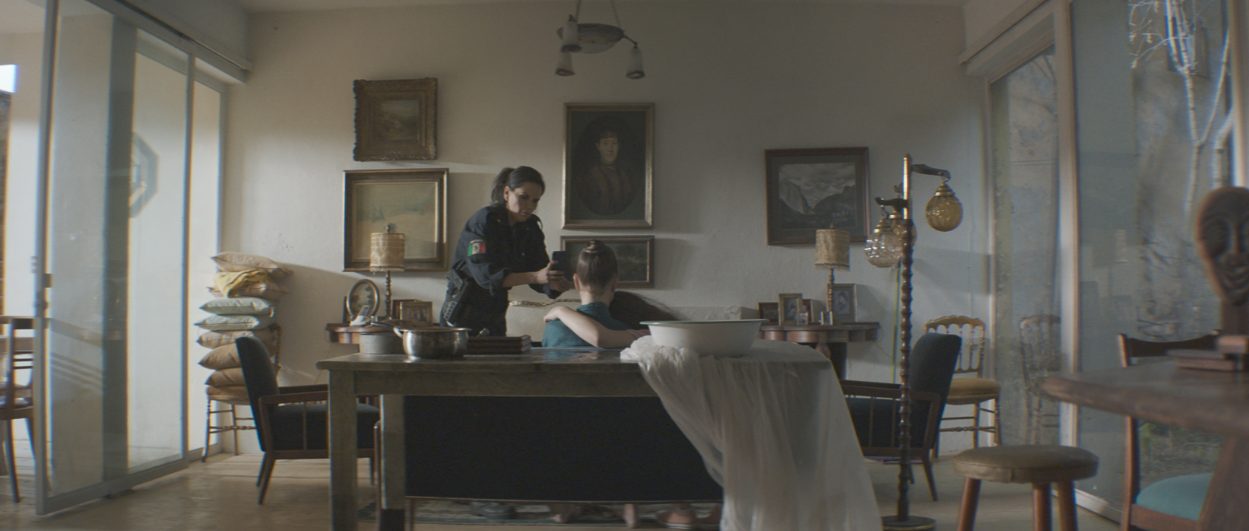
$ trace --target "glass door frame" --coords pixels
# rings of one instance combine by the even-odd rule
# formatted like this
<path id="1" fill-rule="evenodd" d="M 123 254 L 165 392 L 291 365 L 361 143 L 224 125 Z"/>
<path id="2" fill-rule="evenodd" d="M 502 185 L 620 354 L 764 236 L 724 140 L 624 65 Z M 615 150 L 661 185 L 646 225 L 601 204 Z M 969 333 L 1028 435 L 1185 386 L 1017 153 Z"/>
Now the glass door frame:
<path id="1" fill-rule="evenodd" d="M 52 494 L 52 470 L 49 453 L 48 425 L 50 406 L 48 389 L 49 375 L 48 342 L 51 323 L 49 317 L 49 291 L 54 285 L 48 272 L 50 195 L 54 96 L 56 84 L 56 66 L 61 0 L 46 0 L 42 63 L 44 74 L 41 82 L 35 196 L 36 205 L 35 252 L 32 263 L 35 280 L 34 314 L 35 320 L 35 365 L 32 378 L 32 394 L 37 406 L 33 421 L 35 456 L 36 514 L 44 515 L 130 489 L 139 484 L 185 469 L 194 457 L 189 453 L 187 400 L 187 353 L 189 313 L 186 302 L 188 295 L 188 268 L 190 220 L 186 214 L 191 205 L 190 188 L 194 119 L 194 92 L 197 82 L 219 92 L 222 103 L 218 120 L 224 123 L 225 97 L 222 83 L 200 72 L 206 67 L 236 79 L 243 79 L 243 70 L 213 56 L 206 64 L 201 57 L 214 55 L 210 50 L 180 35 L 167 26 L 119 3 L 109 0 L 86 0 L 137 32 L 146 32 L 186 54 L 184 123 L 183 198 L 181 261 L 181 313 L 179 317 L 182 351 L 180 427 L 178 431 L 181 441 L 178 458 L 136 471 L 123 470 L 120 474 L 72 491 Z M 134 55 L 139 47 L 124 52 Z M 222 132 L 218 129 L 218 143 Z"/>

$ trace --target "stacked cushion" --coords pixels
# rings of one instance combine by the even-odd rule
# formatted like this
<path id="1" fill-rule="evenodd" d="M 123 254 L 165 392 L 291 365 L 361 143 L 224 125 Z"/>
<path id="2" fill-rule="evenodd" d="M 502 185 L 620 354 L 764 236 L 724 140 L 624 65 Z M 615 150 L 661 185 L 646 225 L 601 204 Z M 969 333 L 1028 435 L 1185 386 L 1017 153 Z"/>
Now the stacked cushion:
<path id="1" fill-rule="evenodd" d="M 280 343 L 280 328 L 276 323 L 276 302 L 285 292 L 275 281 L 290 274 L 289 270 L 267 257 L 237 252 L 224 252 L 212 257 L 218 268 L 209 290 L 216 298 L 202 305 L 200 309 L 209 314 L 195 324 L 204 331 L 196 341 L 209 350 L 199 362 L 201 366 L 214 371 L 205 381 L 210 399 L 236 402 L 247 402 L 247 394 L 234 341 L 241 337 L 255 337 L 263 343 L 274 361 L 278 358 Z"/>

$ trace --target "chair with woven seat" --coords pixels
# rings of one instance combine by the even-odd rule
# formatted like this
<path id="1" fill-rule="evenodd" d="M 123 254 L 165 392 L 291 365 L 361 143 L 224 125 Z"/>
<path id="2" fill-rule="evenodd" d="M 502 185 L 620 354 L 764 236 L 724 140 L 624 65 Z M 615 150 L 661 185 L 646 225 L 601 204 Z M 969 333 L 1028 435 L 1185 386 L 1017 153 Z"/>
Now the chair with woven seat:
<path id="1" fill-rule="evenodd" d="M 4 439 L 0 441 L 3 446 L 14 503 L 21 501 L 18 484 L 12 421 L 25 418 L 33 454 L 35 447 L 32 424 L 34 407 L 30 385 L 19 381 L 19 372 L 33 370 L 33 339 L 29 337 L 19 337 L 19 331 L 33 331 L 33 319 L 29 317 L 0 316 L 0 325 L 5 333 L 1 339 L 5 345 L 0 353 L 0 423 L 4 424 Z"/>
<path id="2" fill-rule="evenodd" d="M 910 465 L 918 463 L 923 466 L 932 499 L 938 500 L 930 457 L 938 423 L 945 406 L 962 340 L 956 335 L 929 333 L 920 337 L 914 346 L 911 356 L 909 383 L 911 388 L 910 443 Z M 886 463 L 897 462 L 900 457 L 898 436 L 900 385 L 889 383 L 845 380 L 841 385 L 861 449 L 864 457 Z"/>
<path id="3" fill-rule="evenodd" d="M 1142 423 L 1133 417 L 1125 417 L 1125 432 L 1124 500 L 1122 526 L 1123 531 L 1153 530 L 1170 531 L 1197 530 L 1200 513 L 1211 478 L 1210 472 L 1167 477 L 1153 482 L 1142 488 L 1140 464 L 1141 460 L 1140 437 L 1139 433 Z M 1139 364 L 1149 358 L 1161 359 L 1171 349 L 1211 350 L 1215 348 L 1217 333 L 1184 340 L 1158 342 L 1131 338 L 1119 333 L 1120 360 L 1123 367 Z"/>
<path id="4" fill-rule="evenodd" d="M 328 387 L 324 385 L 291 386 L 279 387 L 273 365 L 263 343 L 254 337 L 242 337 L 235 341 L 261 449 L 264 453 L 258 484 L 260 490 L 257 504 L 263 504 L 275 463 L 279 459 L 328 459 Z M 373 434 L 374 424 L 380 419 L 377 407 L 364 404 L 357 404 L 357 427 L 358 455 L 372 460 L 374 456 Z"/>
<path id="5" fill-rule="evenodd" d="M 1058 512 L 1061 528 L 1065 531 L 1076 531 L 1076 513 L 1074 495 L 1074 481 L 1095 476 L 1099 464 L 1097 456 L 1081 448 L 1055 445 L 1020 445 L 977 448 L 966 450 L 953 458 L 953 470 L 966 478 L 958 520 L 957 531 L 973 531 L 981 482 L 988 481 L 1007 483 L 1029 483 L 1033 486 L 1034 522 L 1033 529 L 1048 531 L 1051 527 L 1051 486 L 1057 487 Z"/>
<path id="6" fill-rule="evenodd" d="M 1001 385 L 995 380 L 984 376 L 984 364 L 986 339 L 984 322 L 980 319 L 961 315 L 947 315 L 928 321 L 925 325 L 926 331 L 956 335 L 962 337 L 962 348 L 946 405 L 972 408 L 969 414 L 953 416 L 948 415 L 941 417 L 938 436 L 933 445 L 933 458 L 938 458 L 941 432 L 971 432 L 973 447 L 979 447 L 981 432 L 992 434 L 992 445 L 1000 445 L 1000 401 Z M 948 426 L 948 421 L 970 421 L 971 425 Z M 982 425 L 981 414 L 987 414 L 991 420 L 991 425 Z"/>

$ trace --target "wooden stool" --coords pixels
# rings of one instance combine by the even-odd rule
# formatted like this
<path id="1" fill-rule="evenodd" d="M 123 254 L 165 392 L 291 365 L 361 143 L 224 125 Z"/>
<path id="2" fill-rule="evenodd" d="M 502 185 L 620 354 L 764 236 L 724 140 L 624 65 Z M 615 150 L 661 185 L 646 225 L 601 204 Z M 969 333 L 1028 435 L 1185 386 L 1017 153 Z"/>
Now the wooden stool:
<path id="1" fill-rule="evenodd" d="M 1063 531 L 1077 530 L 1073 481 L 1095 476 L 1099 460 L 1094 454 L 1079 448 L 1054 445 L 1027 445 L 990 447 L 967 450 L 953 458 L 955 472 L 967 478 L 961 504 L 958 525 L 958 531 L 972 531 L 976 512 L 981 481 L 1016 483 L 1031 483 L 1033 487 L 1034 519 L 1033 530 L 1051 530 L 1050 497 L 1050 483 L 1055 484 L 1058 491 L 1059 519 Z"/>

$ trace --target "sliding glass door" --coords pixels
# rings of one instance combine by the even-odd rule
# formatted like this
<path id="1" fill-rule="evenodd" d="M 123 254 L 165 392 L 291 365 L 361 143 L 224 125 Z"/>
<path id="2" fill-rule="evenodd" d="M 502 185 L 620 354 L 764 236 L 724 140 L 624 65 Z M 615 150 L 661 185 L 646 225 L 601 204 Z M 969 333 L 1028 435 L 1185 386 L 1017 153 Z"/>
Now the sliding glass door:
<path id="1" fill-rule="evenodd" d="M 1201 335 L 1218 326 L 1215 298 L 1208 285 L 1192 239 L 1194 213 L 1205 193 L 1230 181 L 1230 137 L 1227 5 L 1223 0 L 1172 0 L 1149 2 L 1078 0 L 1072 4 L 1076 99 L 1079 213 L 1079 370 L 1119 366 L 1117 333 L 1149 340 L 1173 340 Z M 1121 417 L 1082 407 L 1074 424 L 1076 443 L 1102 457 L 1098 476 L 1081 482 L 1078 488 L 1116 508 L 1122 504 L 1123 425 Z M 1210 436 L 1159 425 L 1151 427 L 1145 435 L 1142 469 L 1144 483 L 1179 472 L 1212 469 L 1219 442 Z"/>
<path id="2" fill-rule="evenodd" d="M 132 22 L 85 0 L 49 2 L 54 14 L 51 107 L 44 117 L 49 135 L 41 219 L 42 245 L 36 255 L 48 276 L 41 280 L 48 302 L 42 314 L 41 419 L 39 432 L 43 453 L 37 463 L 38 511 L 43 514 L 123 490 L 187 466 L 187 258 L 189 254 L 189 185 L 193 167 L 210 184 L 211 204 L 204 205 L 210 225 L 197 233 L 197 240 L 215 247 L 220 93 L 194 81 L 194 61 L 188 53 L 136 27 Z M 195 164 L 191 160 L 191 130 L 204 130 L 205 160 Z M 193 107 L 210 113 L 207 120 L 191 121 Z"/>

